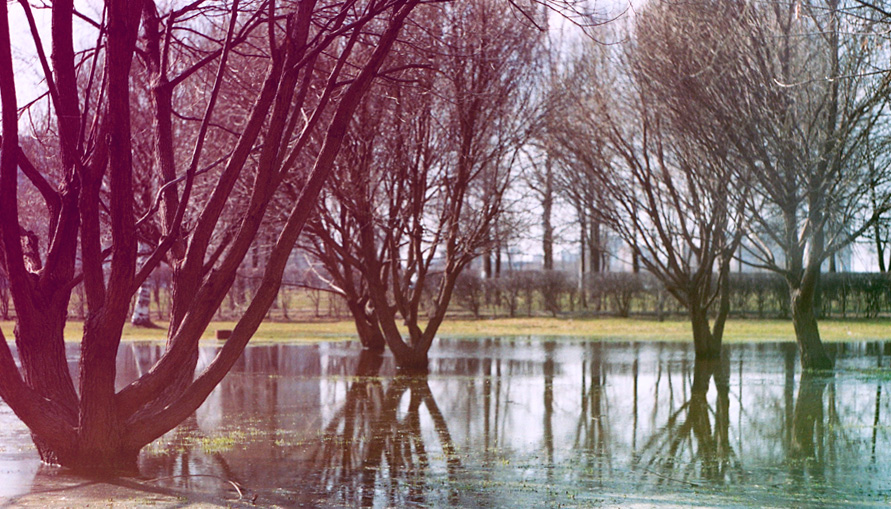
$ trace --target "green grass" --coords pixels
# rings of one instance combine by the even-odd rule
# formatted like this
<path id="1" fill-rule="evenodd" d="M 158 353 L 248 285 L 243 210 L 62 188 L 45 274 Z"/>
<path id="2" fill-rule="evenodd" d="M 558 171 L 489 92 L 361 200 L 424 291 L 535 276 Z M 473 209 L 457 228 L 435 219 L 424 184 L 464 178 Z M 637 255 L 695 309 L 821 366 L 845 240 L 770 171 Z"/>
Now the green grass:
<path id="1" fill-rule="evenodd" d="M 469 320 L 446 320 L 438 333 L 443 336 L 472 337 L 513 336 L 557 336 L 580 337 L 601 340 L 687 341 L 692 337 L 689 322 L 677 319 L 660 322 L 646 319 L 592 318 L 537 318 L 528 318 Z M 355 330 L 352 321 L 312 321 L 308 322 L 264 322 L 252 342 L 343 340 L 355 339 Z M 824 341 L 891 340 L 891 321 L 884 319 L 870 320 L 826 320 L 820 322 L 820 332 Z M 746 320 L 729 320 L 725 332 L 725 342 L 794 341 L 794 331 L 789 320 Z M 163 341 L 166 337 L 166 329 L 147 329 L 128 326 L 123 330 L 124 341 L 145 340 Z M 216 329 L 233 329 L 235 322 L 213 322 L 203 336 L 204 340 L 213 340 Z M 66 338 L 75 341 L 81 337 L 83 323 L 71 321 L 66 328 Z M 0 326 L 9 339 L 14 325 L 10 322 L 0 322 Z"/>
<path id="2" fill-rule="evenodd" d="M 465 320 L 445 322 L 441 329 L 440 334 L 473 337 L 527 335 L 571 336 L 603 340 L 641 340 L 686 341 L 692 338 L 690 323 L 684 320 L 667 320 L 663 322 L 641 319 L 601 318 L 572 319 L 536 318 L 507 319 L 471 321 Z M 724 340 L 728 342 L 795 341 L 791 320 L 746 320 L 729 320 L 725 330 Z M 891 320 L 859 320 L 839 321 L 829 320 L 820 322 L 820 330 L 824 341 L 846 341 L 891 339 Z"/>

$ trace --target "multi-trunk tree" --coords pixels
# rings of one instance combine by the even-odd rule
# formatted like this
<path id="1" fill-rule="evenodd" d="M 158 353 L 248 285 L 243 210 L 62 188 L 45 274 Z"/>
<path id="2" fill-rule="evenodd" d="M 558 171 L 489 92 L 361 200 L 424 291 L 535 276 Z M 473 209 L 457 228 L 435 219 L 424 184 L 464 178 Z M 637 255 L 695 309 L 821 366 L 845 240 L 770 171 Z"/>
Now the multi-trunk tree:
<path id="1" fill-rule="evenodd" d="M 643 267 L 656 276 L 689 314 L 697 359 L 717 358 L 720 354 L 724 324 L 729 312 L 729 264 L 741 238 L 742 198 L 735 193 L 739 178 L 734 172 L 731 157 L 719 139 L 686 138 L 672 128 L 638 61 L 641 53 L 647 51 L 646 42 L 635 38 L 621 53 L 614 48 L 592 45 L 576 60 L 563 81 L 553 92 L 551 118 L 548 123 L 551 145 L 571 175 L 575 189 L 592 189 L 596 194 L 589 208 L 595 216 L 622 240 Z M 648 17 L 651 13 L 643 12 L 638 18 Z"/>
<path id="2" fill-rule="evenodd" d="M 445 314 L 459 274 L 474 259 L 498 240 L 495 225 L 505 210 L 504 194 L 515 173 L 513 166 L 534 120 L 532 94 L 540 33 L 527 21 L 502 15 L 503 5 L 489 0 L 476 0 L 422 8 L 424 26 L 435 30 L 406 30 L 404 52 L 393 55 L 388 78 L 379 82 L 375 100 L 367 102 L 354 123 L 338 163 L 336 176 L 326 188 L 321 213 L 311 224 L 307 246 L 324 267 L 334 289 L 345 297 L 364 345 L 371 348 L 389 347 L 401 368 L 427 369 L 427 354 Z M 421 61 L 427 64 L 415 69 L 405 63 Z"/>
<path id="3" fill-rule="evenodd" d="M 115 472 L 134 470 L 139 449 L 171 429 L 195 410 L 233 365 L 275 298 L 287 259 L 331 170 L 348 126 L 417 0 L 361 0 L 342 2 L 199 2 L 162 5 L 149 1 L 108 0 L 98 20 L 76 13 L 72 0 L 53 1 L 51 30 L 36 25 L 27 2 L 21 2 L 30 23 L 47 92 L 42 104 L 55 123 L 53 139 L 45 142 L 58 150 L 54 168 L 39 168 L 20 147 L 15 71 L 10 53 L 9 2 L 0 5 L 0 96 L 2 100 L 2 152 L 0 156 L 0 260 L 8 277 L 16 313 L 15 342 L 21 366 L 0 334 L 0 396 L 30 429 L 41 458 L 80 470 Z M 303 172 L 303 184 L 264 262 L 262 279 L 249 306 L 212 362 L 195 377 L 199 340 L 234 280 L 237 268 L 254 243 L 276 189 L 297 170 Z M 118 391 L 115 386 L 116 354 L 133 295 L 162 259 L 173 267 L 172 306 L 166 352 L 150 371 Z M 83 283 L 87 314 L 80 344 L 79 375 L 72 379 L 66 358 L 64 330 L 73 287 Z M 20 192 L 29 185 L 37 189 L 46 204 L 45 229 L 37 233 L 36 249 L 20 224 Z M 220 108 L 220 91 L 243 69 L 258 68 L 245 60 L 262 61 L 266 68 L 253 79 L 253 97 L 238 107 Z M 134 127 L 140 114 L 151 120 L 153 180 L 134 164 Z M 156 199 L 145 209 L 134 197 L 134 189 L 149 179 Z M 152 241 L 147 229 L 159 232 L 144 259 L 137 251 L 137 241 Z M 236 187 L 248 190 L 242 203 L 229 202 Z M 135 91 L 138 72 L 149 77 L 138 82 L 148 89 Z M 95 47 L 80 48 L 77 41 L 96 40 Z M 176 147 L 184 138 L 192 145 L 186 152 Z M 203 150 L 208 139 L 215 141 L 212 153 Z"/>
<path id="4" fill-rule="evenodd" d="M 888 168 L 870 164 L 870 155 L 883 135 L 891 82 L 883 69 L 888 49 L 888 39 L 875 32 L 875 12 L 834 0 L 787 3 L 727 2 L 702 1 L 665 9 L 640 32 L 652 42 L 641 64 L 648 78 L 660 92 L 659 101 L 667 105 L 673 123 L 689 137 L 718 136 L 736 155 L 741 170 L 749 175 L 751 184 L 746 203 L 746 240 L 743 244 L 744 262 L 781 274 L 788 283 L 793 323 L 804 368 L 827 369 L 833 364 L 821 344 L 815 307 L 822 265 L 874 225 L 889 207 Z"/>

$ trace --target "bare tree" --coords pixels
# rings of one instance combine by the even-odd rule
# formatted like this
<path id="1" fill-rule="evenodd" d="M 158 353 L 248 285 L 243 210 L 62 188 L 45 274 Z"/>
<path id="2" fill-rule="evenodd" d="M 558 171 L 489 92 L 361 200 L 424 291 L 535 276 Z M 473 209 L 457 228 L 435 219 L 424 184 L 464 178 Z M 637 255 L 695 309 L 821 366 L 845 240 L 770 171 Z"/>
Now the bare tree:
<path id="1" fill-rule="evenodd" d="M 429 62 L 428 67 L 392 75 L 394 81 L 381 83 L 377 102 L 368 103 L 353 127 L 318 220 L 312 224 L 313 251 L 332 276 L 332 282 L 344 294 L 366 347 L 381 348 L 385 340 L 401 368 L 427 368 L 427 353 L 444 318 L 459 274 L 471 261 L 492 245 L 495 223 L 504 213 L 504 193 L 512 179 L 514 163 L 531 127 L 533 66 L 540 36 L 532 25 L 501 14 L 502 5 L 486 0 L 427 7 L 418 13 L 425 16 L 422 27 L 438 26 L 437 30 L 407 30 L 405 51 L 422 52 L 406 59 Z M 393 68 L 404 67 L 404 62 L 394 56 Z M 396 326 L 404 322 L 407 338 Z"/>
<path id="2" fill-rule="evenodd" d="M 575 214 L 575 220 L 578 234 L 579 255 L 577 281 L 581 307 L 589 307 L 588 298 L 591 288 L 588 283 L 592 275 L 605 270 L 607 254 L 606 243 L 607 236 L 599 209 L 610 206 L 603 198 L 604 192 L 597 181 L 589 178 L 565 158 L 565 150 L 563 156 L 557 156 L 555 164 L 554 186 L 558 195 L 570 204 Z M 597 152 L 601 148 L 599 139 L 592 139 L 587 150 Z M 551 123 L 549 131 L 553 134 L 563 129 Z M 566 148 L 556 148 L 551 146 L 552 155 Z"/>
<path id="3" fill-rule="evenodd" d="M 867 138 L 862 148 L 862 162 L 868 169 L 870 177 L 868 195 L 860 198 L 864 207 L 872 211 L 877 217 L 870 228 L 863 233 L 863 240 L 871 244 L 875 251 L 877 267 L 882 274 L 891 270 L 891 258 L 888 253 L 891 249 L 891 218 L 887 216 L 887 211 L 883 211 L 883 197 L 888 194 L 888 183 L 881 170 L 891 164 L 888 158 L 891 157 L 887 145 L 891 139 L 887 135 L 881 136 L 875 136 L 879 133 L 867 133 Z M 880 143 L 872 142 L 876 138 L 880 138 Z"/>
<path id="4" fill-rule="evenodd" d="M 535 152 L 527 153 L 528 164 L 524 166 L 524 183 L 529 189 L 530 193 L 539 203 L 541 210 L 541 222 L 542 270 L 554 270 L 554 263 L 553 252 L 555 239 L 554 212 L 556 193 L 554 158 L 544 150 L 542 154 L 538 154 L 538 147 L 535 147 Z"/>
<path id="5" fill-rule="evenodd" d="M 46 57 L 27 1 L 20 3 L 28 14 L 47 88 L 47 107 L 55 121 L 58 151 L 57 186 L 46 177 L 50 170 L 34 167 L 19 144 L 15 72 L 11 59 L 7 4 L 0 5 L 0 88 L 3 134 L 0 158 L 0 261 L 6 270 L 17 315 L 15 335 L 21 369 L 16 364 L 4 337 L 0 344 L 0 396 L 28 426 L 43 460 L 81 470 L 116 471 L 135 469 L 138 450 L 192 414 L 233 365 L 274 301 L 288 256 L 316 202 L 349 124 L 417 0 L 375 0 L 340 3 L 306 2 L 281 6 L 271 1 L 238 3 L 194 2 L 161 12 L 154 2 L 107 1 L 100 19 L 88 19 L 68 0 L 52 2 L 51 58 Z M 305 183 L 265 260 L 262 281 L 232 335 L 205 370 L 194 378 L 199 338 L 214 315 L 257 236 L 273 193 L 304 157 L 312 139 L 318 147 L 308 159 Z M 164 258 L 174 267 L 171 317 L 166 352 L 152 370 L 119 391 L 115 391 L 115 358 L 133 294 Z M 137 218 L 133 144 L 134 111 L 153 116 L 156 205 Z M 216 115 L 220 90 L 242 58 L 263 59 L 268 64 L 251 104 L 231 122 Z M 39 190 L 49 211 L 45 253 L 23 249 L 18 206 L 20 173 Z M 81 345 L 78 391 L 68 371 L 63 334 L 72 288 L 83 281 L 87 313 Z M 133 57 L 140 54 L 154 102 L 134 108 L 131 74 L 138 71 Z M 202 150 L 210 132 L 231 130 L 225 159 L 218 165 Z M 146 222 L 154 222 L 161 233 L 144 263 L 138 263 L 137 235 Z M 218 221 L 236 185 L 248 186 L 250 197 L 230 224 Z M 74 21 L 86 18 L 98 44 L 81 52 L 75 48 Z M 204 89 L 198 118 L 183 115 L 192 85 Z M 195 142 L 181 165 L 175 151 L 177 135 Z"/>
<path id="6" fill-rule="evenodd" d="M 697 117 L 704 117 L 735 151 L 754 182 L 747 204 L 747 242 L 742 245 L 752 265 L 782 274 L 789 286 L 792 316 L 803 366 L 808 369 L 826 369 L 833 366 L 820 341 L 815 305 L 822 264 L 873 226 L 891 204 L 887 190 L 887 168 L 870 167 L 864 157 L 871 136 L 880 134 L 891 84 L 879 64 L 888 50 L 887 39 L 874 33 L 875 23 L 868 10 L 849 13 L 850 6 L 836 0 L 788 3 L 750 3 L 696 2 L 670 11 L 646 29 L 656 49 L 645 60 L 649 78 L 662 84 L 663 98 L 677 120 L 686 119 L 700 131 Z M 873 207 L 863 207 L 863 202 L 874 190 Z M 721 21 L 729 16 L 734 25 Z M 721 16 L 711 11 L 720 7 Z"/>
<path id="7" fill-rule="evenodd" d="M 689 313 L 697 359 L 717 358 L 720 354 L 724 324 L 729 312 L 729 275 L 731 259 L 741 237 L 742 202 L 734 192 L 734 164 L 723 144 L 712 145 L 715 140 L 692 140 L 672 130 L 637 60 L 647 44 L 637 38 L 624 54 L 607 47 L 593 45 L 580 57 L 560 88 L 553 92 L 551 135 L 577 188 L 595 189 L 601 202 L 589 209 L 627 244 L 643 266 L 657 277 Z M 714 325 L 710 324 L 710 315 L 715 312 Z"/>

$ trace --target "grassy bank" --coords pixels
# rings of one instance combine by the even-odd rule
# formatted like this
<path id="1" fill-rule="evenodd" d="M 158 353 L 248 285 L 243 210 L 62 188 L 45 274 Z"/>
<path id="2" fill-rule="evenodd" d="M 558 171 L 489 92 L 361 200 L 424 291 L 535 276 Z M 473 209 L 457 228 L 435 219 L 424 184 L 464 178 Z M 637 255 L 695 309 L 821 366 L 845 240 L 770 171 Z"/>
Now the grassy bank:
<path id="1" fill-rule="evenodd" d="M 691 338 L 690 326 L 686 321 L 674 320 L 659 322 L 641 319 L 601 318 L 571 319 L 557 318 L 506 318 L 490 320 L 448 320 L 442 326 L 440 335 L 470 337 L 507 336 L 567 336 L 606 340 L 686 341 Z M 351 321 L 316 321 L 312 322 L 267 322 L 262 325 L 253 340 L 257 342 L 288 341 L 349 340 L 355 338 L 355 329 Z M 746 320 L 729 320 L 725 333 L 725 342 L 794 341 L 794 334 L 791 322 L 784 320 Z M 891 320 L 827 320 L 820 323 L 820 330 L 824 341 L 891 340 Z M 128 325 L 124 331 L 124 340 L 165 340 L 166 329 L 135 328 Z M 216 330 L 234 328 L 233 322 L 213 322 L 205 334 L 204 339 L 212 340 Z M 80 339 L 82 328 L 81 322 L 69 322 L 65 336 L 71 340 Z M 12 336 L 13 324 L 9 322 L 0 322 L 7 339 Z"/>

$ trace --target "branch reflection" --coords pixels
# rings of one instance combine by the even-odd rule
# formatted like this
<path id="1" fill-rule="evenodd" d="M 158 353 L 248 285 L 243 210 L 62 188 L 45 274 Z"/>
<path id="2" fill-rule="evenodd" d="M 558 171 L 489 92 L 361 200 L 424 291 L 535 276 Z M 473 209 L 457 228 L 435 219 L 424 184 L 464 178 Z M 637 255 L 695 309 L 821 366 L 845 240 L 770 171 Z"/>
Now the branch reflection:
<path id="1" fill-rule="evenodd" d="M 743 473 L 729 440 L 729 359 L 726 351 L 720 360 L 695 360 L 693 378 L 689 398 L 675 411 L 670 414 L 667 423 L 650 437 L 634 458 L 632 467 L 643 472 L 646 478 L 653 474 L 660 484 L 669 481 L 678 481 L 692 484 L 701 479 L 719 483 L 733 482 L 735 478 Z M 712 407 L 707 396 L 713 378 L 717 394 Z"/>
<path id="2" fill-rule="evenodd" d="M 448 489 L 446 501 L 456 502 L 458 494 L 454 482 L 461 464 L 445 420 L 431 392 L 426 374 L 401 374 L 386 380 L 376 376 L 381 364 L 380 355 L 363 351 L 355 379 L 349 387 L 343 406 L 326 425 L 319 444 L 311 456 L 314 466 L 321 475 L 321 481 L 331 500 L 348 505 L 360 504 L 365 507 L 382 503 L 386 506 L 430 503 L 431 485 L 438 471 L 445 470 Z"/>
<path id="3" fill-rule="evenodd" d="M 593 342 L 586 346 L 587 354 L 582 361 L 581 372 L 581 396 L 579 418 L 575 428 L 573 448 L 584 453 L 580 459 L 589 475 L 602 480 L 608 478 L 611 474 L 612 463 L 611 459 L 609 425 L 609 408 L 608 399 L 605 389 L 607 385 L 607 372 L 604 368 L 603 344 Z M 637 397 L 636 362 L 635 360 L 634 383 L 634 415 L 637 415 Z"/>
<path id="4" fill-rule="evenodd" d="M 832 432 L 827 433 L 827 427 L 832 427 L 830 422 L 826 422 L 826 414 L 833 415 L 834 391 L 829 391 L 830 400 L 828 412 L 824 412 L 824 394 L 831 381 L 831 377 L 820 373 L 803 372 L 800 378 L 798 392 L 791 424 L 791 439 L 789 461 L 793 481 L 804 482 L 809 477 L 813 477 L 815 481 L 822 482 L 825 476 L 826 448 L 828 442 L 836 438 Z"/>

